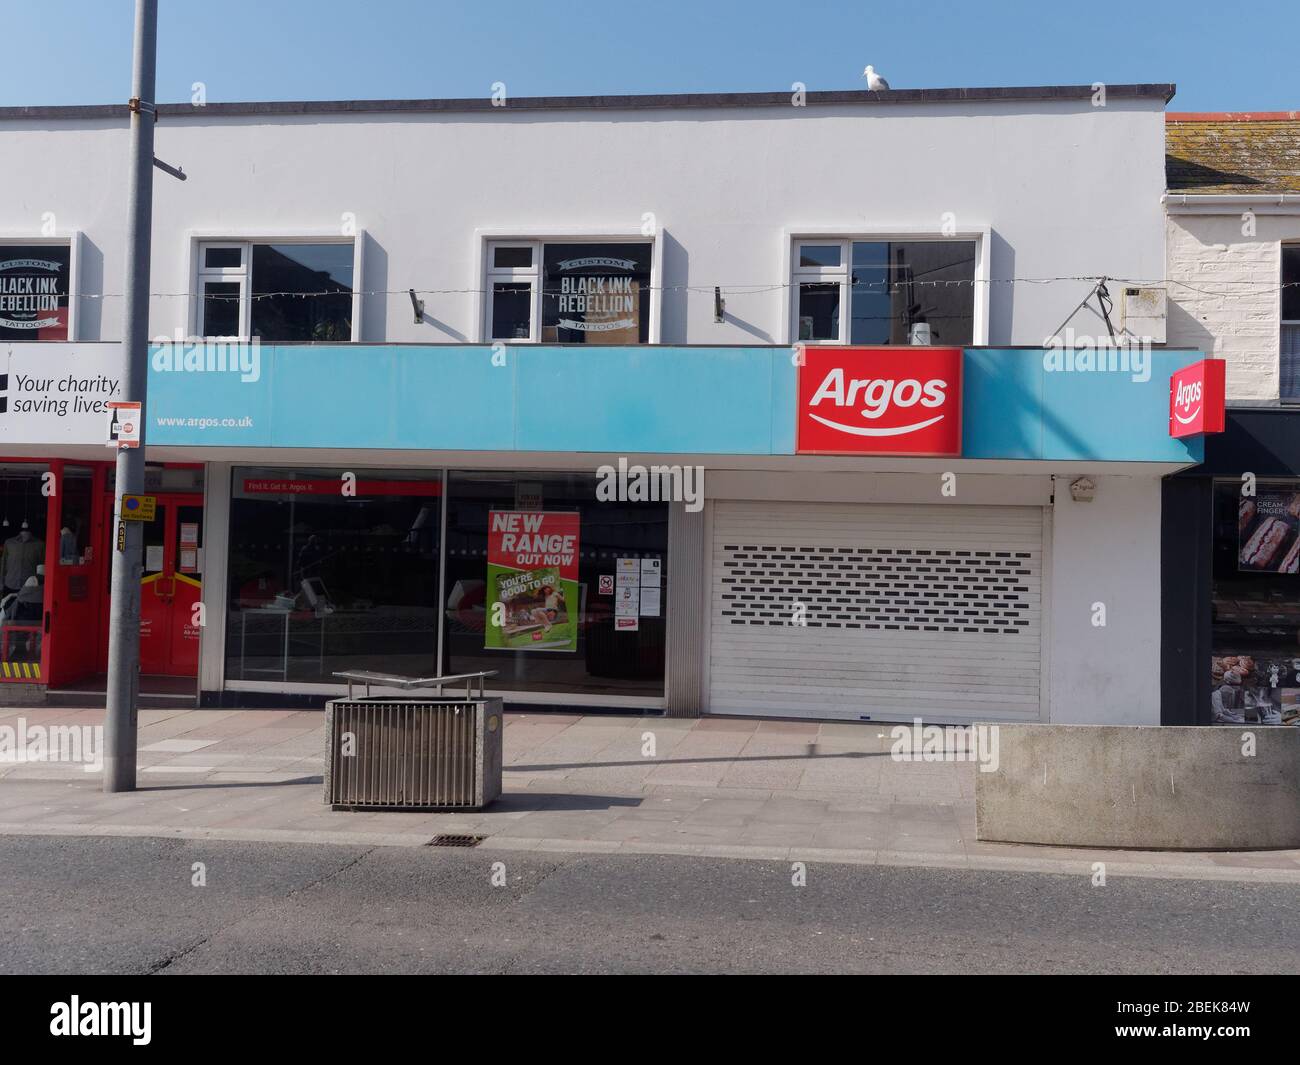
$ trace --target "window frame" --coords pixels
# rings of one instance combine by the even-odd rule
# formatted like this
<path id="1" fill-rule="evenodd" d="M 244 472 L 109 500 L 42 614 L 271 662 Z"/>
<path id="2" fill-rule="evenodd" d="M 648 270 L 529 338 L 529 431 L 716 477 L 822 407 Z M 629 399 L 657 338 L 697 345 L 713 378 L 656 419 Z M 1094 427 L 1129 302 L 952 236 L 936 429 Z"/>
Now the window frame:
<path id="1" fill-rule="evenodd" d="M 1288 319 L 1283 316 L 1286 280 L 1285 269 L 1285 250 L 1292 247 L 1300 254 L 1300 241 L 1279 241 L 1278 270 L 1279 285 L 1278 298 L 1278 319 L 1279 323 L 1278 342 L 1278 397 L 1280 403 L 1288 406 L 1300 405 L 1300 365 L 1295 372 L 1296 384 L 1295 391 L 1289 394 L 1283 391 L 1283 375 L 1282 354 L 1284 333 L 1289 326 L 1300 332 L 1300 319 Z M 1300 285 L 1300 274 L 1293 281 Z M 1300 364 L 1300 354 L 1296 358 Z"/>
<path id="2" fill-rule="evenodd" d="M 484 296 L 486 305 L 483 333 L 484 341 L 494 343 L 536 343 L 540 337 L 541 292 L 540 277 L 543 240 L 492 240 L 487 242 Z M 530 285 L 529 314 L 529 335 L 525 338 L 510 338 L 493 336 L 493 327 L 496 286 L 500 284 L 520 284 L 526 283 Z M 501 248 L 527 248 L 531 251 L 532 267 L 495 267 L 494 260 L 496 250 Z"/>
<path id="3" fill-rule="evenodd" d="M 789 284 L 788 298 L 784 301 L 782 332 L 791 344 L 849 345 L 852 317 L 851 298 L 852 246 L 854 242 L 943 243 L 966 241 L 975 244 L 975 266 L 972 299 L 972 336 L 968 346 L 987 346 L 989 342 L 989 256 L 991 230 L 986 226 L 961 228 L 951 233 L 941 233 L 933 225 L 924 227 L 909 227 L 868 230 L 834 227 L 809 227 L 787 228 L 784 232 L 785 275 Z M 804 341 L 799 338 L 799 307 L 800 285 L 806 283 L 837 283 L 840 287 L 840 309 L 838 335 L 836 340 Z M 800 247 L 805 244 L 818 245 L 840 244 L 840 267 L 804 267 L 800 265 Z"/>
<path id="4" fill-rule="evenodd" d="M 541 280 L 545 245 L 559 243 L 610 244 L 644 244 L 650 246 L 650 304 L 646 343 L 637 347 L 661 344 L 663 228 L 650 235 L 621 228 L 591 227 L 573 229 L 557 227 L 480 228 L 475 231 L 477 271 L 475 285 L 475 317 L 480 343 L 529 344 L 540 343 L 542 303 Z M 527 339 L 492 338 L 493 282 L 519 282 L 531 280 L 532 290 L 530 330 Z M 493 251 L 497 246 L 533 246 L 533 266 L 530 271 L 523 268 L 495 268 L 492 264 Z"/>
<path id="5" fill-rule="evenodd" d="M 208 336 L 203 330 L 204 322 L 204 305 L 206 298 L 206 287 L 209 282 L 220 283 L 235 283 L 239 284 L 238 329 L 231 339 L 248 339 L 251 331 L 251 302 L 248 289 L 251 278 L 251 258 L 253 242 L 237 242 L 205 241 L 198 246 L 198 266 L 196 290 L 197 306 L 195 335 Z M 241 266 L 237 267 L 207 267 L 204 262 L 207 249 L 225 249 L 234 248 L 240 251 Z"/>
<path id="6" fill-rule="evenodd" d="M 298 231 L 286 233 L 212 231 L 192 231 L 187 234 L 190 248 L 187 289 L 190 294 L 187 333 L 192 336 L 202 336 L 204 282 L 238 282 L 240 286 L 239 333 L 236 337 L 222 338 L 247 342 L 251 340 L 251 297 L 252 250 L 255 245 L 300 244 L 306 245 L 325 244 L 351 245 L 352 251 L 351 337 L 345 343 L 359 343 L 364 336 L 362 323 L 365 231 L 358 227 L 351 236 L 340 235 L 338 231 Z M 204 252 L 208 247 L 241 248 L 241 267 L 204 267 Z M 269 343 L 329 343 L 321 341 L 265 341 Z"/>
<path id="7" fill-rule="evenodd" d="M 68 290 L 68 335 L 66 341 L 27 341 L 9 340 L 4 343 L 30 342 L 35 343 L 69 343 L 81 341 L 80 328 L 80 304 L 81 300 L 80 265 L 82 234 L 81 230 L 72 230 L 65 236 L 30 236 L 20 232 L 0 231 L 0 249 L 14 246 L 69 247 Z"/>

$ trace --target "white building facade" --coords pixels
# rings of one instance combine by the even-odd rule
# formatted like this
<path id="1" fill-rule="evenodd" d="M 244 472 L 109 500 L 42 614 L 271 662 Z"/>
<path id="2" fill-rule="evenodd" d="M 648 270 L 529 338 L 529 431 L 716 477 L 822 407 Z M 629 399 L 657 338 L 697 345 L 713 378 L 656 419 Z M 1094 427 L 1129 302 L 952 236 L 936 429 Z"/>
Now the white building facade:
<path id="1" fill-rule="evenodd" d="M 1109 86 L 1101 106 L 1089 87 L 525 100 L 162 106 L 156 152 L 188 178 L 155 177 L 147 456 L 160 515 L 147 530 L 142 628 L 147 681 L 208 704 L 315 702 L 341 689 L 334 672 L 360 667 L 414 675 L 493 670 L 489 685 L 516 703 L 881 720 L 1156 723 L 1160 718 L 1161 477 L 1201 461 L 1201 441 L 1168 435 L 1169 375 L 1200 357 L 1194 344 L 1067 358 L 1052 338 L 1160 332 L 1136 298 L 1164 273 L 1164 108 L 1172 86 Z M 104 408 L 119 377 L 127 121 L 121 108 L 0 109 L 0 272 L 15 302 L 0 331 L 9 371 L 0 520 L 24 523 L 44 546 L 43 602 L 9 621 L 4 693 L 94 690 L 114 526 Z M 24 585 L 38 548 L 16 546 L 13 577 Z M 1108 323 L 1093 290 L 1103 277 L 1120 315 Z M 636 487 L 637 467 L 669 467 L 671 473 Z"/>

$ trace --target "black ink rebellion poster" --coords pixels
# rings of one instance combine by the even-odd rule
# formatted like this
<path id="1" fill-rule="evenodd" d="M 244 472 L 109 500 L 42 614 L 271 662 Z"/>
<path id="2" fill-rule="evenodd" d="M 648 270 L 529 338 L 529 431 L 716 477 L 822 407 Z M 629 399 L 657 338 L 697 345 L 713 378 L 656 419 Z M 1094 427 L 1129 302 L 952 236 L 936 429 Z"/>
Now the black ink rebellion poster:
<path id="1" fill-rule="evenodd" d="M 66 245 L 0 245 L 0 341 L 65 341 L 69 339 L 70 246 Z"/>

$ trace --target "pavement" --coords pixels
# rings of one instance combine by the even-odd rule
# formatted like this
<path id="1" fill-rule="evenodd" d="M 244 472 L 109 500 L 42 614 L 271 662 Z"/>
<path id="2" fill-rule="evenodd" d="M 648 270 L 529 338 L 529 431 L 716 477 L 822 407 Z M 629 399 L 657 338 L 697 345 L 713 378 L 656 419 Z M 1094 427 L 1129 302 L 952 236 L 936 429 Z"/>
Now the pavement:
<path id="1" fill-rule="evenodd" d="M 0 973 L 44 974 L 337 973 L 1214 973 L 1214 998 L 1256 998 L 1259 991 L 1222 974 L 1285 974 L 1300 971 L 1300 886 L 1111 876 L 1103 886 L 1082 875 L 812 863 L 797 881 L 788 863 L 654 854 L 571 854 L 173 839 L 13 836 L 0 838 Z M 1085 1004 L 1073 986 L 1062 1009 L 1049 1002 L 1046 1015 L 1068 1023 L 1072 1042 L 1114 1012 L 1114 993 Z M 220 1030 L 220 1004 L 197 1014 L 217 1027 L 204 1028 L 187 1012 L 185 1033 Z M 154 990 L 157 1027 L 179 1015 L 169 996 Z M 15 1036 L 28 1016 L 8 995 L 6 1037 Z M 1021 994 L 1004 1008 L 1015 1019 L 1044 1007 Z M 1268 1016 L 1258 1001 L 1247 1022 L 1258 1028 Z"/>
<path id="2" fill-rule="evenodd" d="M 598 854 L 649 854 L 999 871 L 1048 872 L 1093 876 L 1102 861 L 1107 875 L 1300 884 L 1300 852 L 1143 852 L 985 843 L 975 839 L 975 764 L 895 761 L 889 755 L 889 725 L 720 718 L 691 719 L 516 712 L 506 715 L 504 795 L 484 812 L 332 812 L 323 802 L 324 714 L 320 710 L 141 709 L 138 791 L 105 795 L 99 773 L 69 762 L 0 762 L 0 835 L 173 837 L 185 839 L 420 848 L 442 833 L 483 836 L 479 850 Z M 0 727 L 102 725 L 103 709 L 0 708 Z"/>

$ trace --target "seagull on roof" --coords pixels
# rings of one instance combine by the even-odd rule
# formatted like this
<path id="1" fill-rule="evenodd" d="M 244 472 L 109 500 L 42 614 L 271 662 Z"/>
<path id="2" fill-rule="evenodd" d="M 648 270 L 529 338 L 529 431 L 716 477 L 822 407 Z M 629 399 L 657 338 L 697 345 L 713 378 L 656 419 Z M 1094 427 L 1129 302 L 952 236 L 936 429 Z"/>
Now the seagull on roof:
<path id="1" fill-rule="evenodd" d="M 876 73 L 872 65 L 867 65 L 862 75 L 867 79 L 867 90 L 872 91 L 890 90 L 890 86 L 885 78 Z"/>

